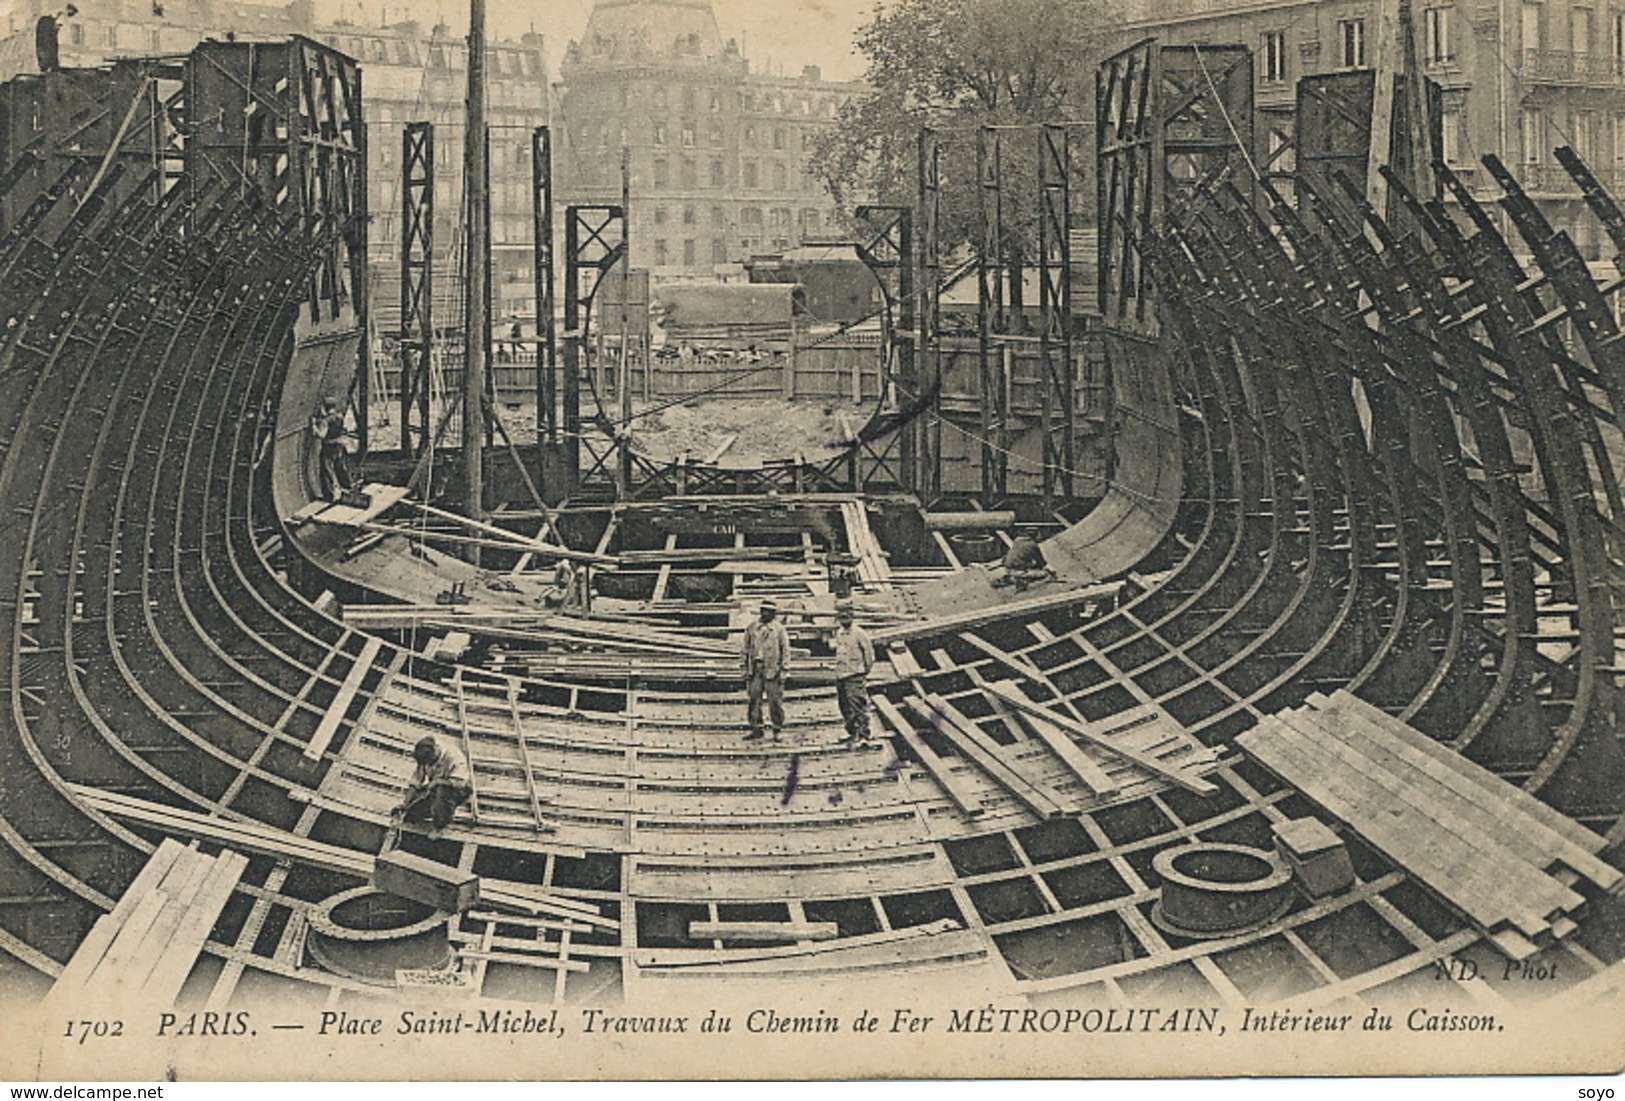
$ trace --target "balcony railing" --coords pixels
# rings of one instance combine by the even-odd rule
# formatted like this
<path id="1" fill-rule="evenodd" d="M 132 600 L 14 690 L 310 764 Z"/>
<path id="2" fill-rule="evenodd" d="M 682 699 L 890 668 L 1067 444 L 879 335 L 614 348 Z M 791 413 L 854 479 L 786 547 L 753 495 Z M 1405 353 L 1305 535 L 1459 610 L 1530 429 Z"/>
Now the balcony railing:
<path id="1" fill-rule="evenodd" d="M 1580 189 L 1571 176 L 1558 164 L 1523 164 L 1512 166 L 1513 172 L 1526 192 L 1534 195 L 1567 196 L 1579 197 Z M 1617 197 L 1625 194 L 1625 171 L 1617 167 L 1604 167 L 1590 164 L 1591 171 L 1601 185 Z"/>
<path id="2" fill-rule="evenodd" d="M 1625 84 L 1625 59 L 1599 53 L 1545 50 L 1524 50 L 1521 76 L 1525 79 L 1556 83 L 1620 86 Z"/>

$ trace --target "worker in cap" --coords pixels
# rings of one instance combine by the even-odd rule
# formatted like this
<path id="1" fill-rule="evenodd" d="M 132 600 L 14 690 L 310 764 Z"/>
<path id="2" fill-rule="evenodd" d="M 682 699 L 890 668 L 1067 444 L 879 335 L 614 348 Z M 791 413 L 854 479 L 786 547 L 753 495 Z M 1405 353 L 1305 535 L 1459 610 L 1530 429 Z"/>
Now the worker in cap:
<path id="1" fill-rule="evenodd" d="M 841 600 L 836 603 L 836 627 L 833 643 L 838 707 L 847 733 L 841 744 L 864 742 L 869 738 L 869 699 L 866 686 L 868 675 L 875 662 L 875 651 L 873 643 L 864 629 L 855 623 L 854 610 L 851 601 Z"/>
<path id="2" fill-rule="evenodd" d="M 768 711 L 768 724 L 776 742 L 784 725 L 783 691 L 790 654 L 788 635 L 783 623 L 777 620 L 777 605 L 770 599 L 760 603 L 758 620 L 746 626 L 742 645 L 748 698 L 747 717 L 750 730 L 745 740 L 760 740 L 763 736 L 763 703 L 765 698 Z"/>
<path id="3" fill-rule="evenodd" d="M 457 807 L 469 801 L 473 790 L 468 763 L 460 750 L 429 734 L 416 743 L 413 752 L 416 768 L 402 803 L 394 811 L 395 817 L 405 822 L 428 825 L 430 836 L 436 836 L 449 825 Z"/>

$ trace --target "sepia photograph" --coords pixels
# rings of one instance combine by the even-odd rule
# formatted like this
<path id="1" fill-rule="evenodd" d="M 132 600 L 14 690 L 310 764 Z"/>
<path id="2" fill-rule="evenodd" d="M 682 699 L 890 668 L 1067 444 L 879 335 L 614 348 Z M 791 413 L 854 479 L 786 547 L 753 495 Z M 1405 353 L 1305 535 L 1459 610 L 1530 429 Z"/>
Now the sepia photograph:
<path id="1" fill-rule="evenodd" d="M 0 0 L 0 1079 L 16 1082 L 455 1082 L 1611 1075 L 1625 1066 L 1625 0 Z"/>

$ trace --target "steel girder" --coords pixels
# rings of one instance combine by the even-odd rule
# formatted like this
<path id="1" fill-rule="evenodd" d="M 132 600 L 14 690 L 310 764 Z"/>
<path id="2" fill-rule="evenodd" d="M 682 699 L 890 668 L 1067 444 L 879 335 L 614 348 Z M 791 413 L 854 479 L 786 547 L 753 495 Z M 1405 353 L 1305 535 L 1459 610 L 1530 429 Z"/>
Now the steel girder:
<path id="1" fill-rule="evenodd" d="M 433 124 L 428 122 L 407 123 L 402 132 L 402 212 L 400 312 L 400 400 L 401 448 L 404 456 L 416 456 L 432 444 L 430 420 L 431 368 L 435 334 L 433 319 L 435 173 Z"/>
<path id="2" fill-rule="evenodd" d="M 565 235 L 565 290 L 564 375 L 562 391 L 562 415 L 564 443 L 564 495 L 568 495 L 582 482 L 580 450 L 586 446 L 582 431 L 581 402 L 581 380 L 589 368 L 585 360 L 592 306 L 599 288 L 608 272 L 618 265 L 627 248 L 625 213 L 620 205 L 571 205 L 566 208 Z M 595 470 L 615 451 L 611 445 L 604 454 L 595 456 Z M 607 419 L 601 404 L 597 410 L 599 421 Z"/>

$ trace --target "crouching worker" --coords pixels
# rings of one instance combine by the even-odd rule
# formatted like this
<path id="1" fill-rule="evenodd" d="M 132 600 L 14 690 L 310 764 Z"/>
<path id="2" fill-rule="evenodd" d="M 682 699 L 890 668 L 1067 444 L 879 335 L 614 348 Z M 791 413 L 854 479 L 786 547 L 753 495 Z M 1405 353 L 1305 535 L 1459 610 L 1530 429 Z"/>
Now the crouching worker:
<path id="1" fill-rule="evenodd" d="M 430 835 L 437 835 L 449 825 L 457 807 L 469 801 L 473 790 L 467 761 L 460 751 L 431 736 L 424 736 L 416 745 L 413 752 L 416 768 L 403 801 L 393 812 L 396 818 L 404 822 L 428 826 Z"/>

